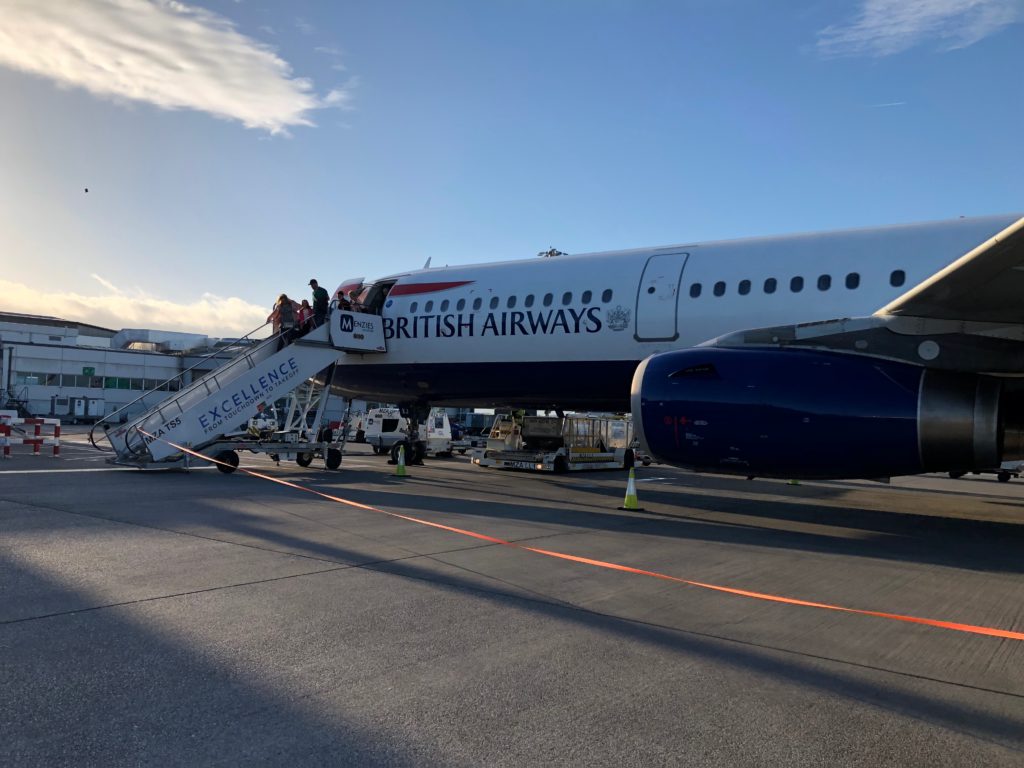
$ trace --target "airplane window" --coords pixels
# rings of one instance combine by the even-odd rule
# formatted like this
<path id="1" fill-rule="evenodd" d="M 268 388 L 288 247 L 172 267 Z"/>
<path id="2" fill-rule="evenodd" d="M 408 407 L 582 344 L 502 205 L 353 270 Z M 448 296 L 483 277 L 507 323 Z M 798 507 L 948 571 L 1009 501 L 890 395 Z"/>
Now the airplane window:
<path id="1" fill-rule="evenodd" d="M 465 299 L 459 299 L 456 306 L 457 310 L 461 312 L 465 309 L 466 303 Z"/>
<path id="2" fill-rule="evenodd" d="M 905 281 L 906 277 L 904 270 L 896 270 L 891 273 L 890 278 L 890 284 L 894 287 L 899 287 L 903 285 Z"/>
<path id="3" fill-rule="evenodd" d="M 441 303 L 440 307 L 440 311 L 443 312 L 447 312 L 450 306 L 450 304 L 449 300 L 445 300 Z"/>
<path id="4" fill-rule="evenodd" d="M 492 297 L 491 301 L 490 302 L 490 307 L 491 309 L 495 309 L 498 307 L 499 303 L 499 298 L 497 297 Z"/>
<path id="5" fill-rule="evenodd" d="M 777 280 L 774 278 L 767 278 L 764 283 L 763 289 L 766 294 L 771 294 L 775 292 L 777 288 Z"/>
<path id="6" fill-rule="evenodd" d="M 823 291 L 829 290 L 831 286 L 831 279 L 830 275 L 820 275 L 817 281 L 817 286 L 818 290 Z"/>
<path id="7" fill-rule="evenodd" d="M 583 292 L 581 299 L 583 304 L 590 304 L 592 297 L 592 292 L 588 290 Z"/>
<path id="8" fill-rule="evenodd" d="M 700 296 L 702 288 L 702 285 L 699 283 L 692 283 L 689 291 L 691 298 L 696 298 Z"/>
<path id="9" fill-rule="evenodd" d="M 742 280 L 738 285 L 738 293 L 741 295 L 745 295 L 749 294 L 751 287 L 751 280 Z"/>
<path id="10" fill-rule="evenodd" d="M 553 295 L 549 293 L 546 293 L 543 299 L 543 306 L 551 306 L 553 299 Z"/>
<path id="11" fill-rule="evenodd" d="M 802 291 L 804 282 L 802 277 L 796 276 L 791 279 L 790 284 L 790 288 L 793 293 Z"/>
<path id="12" fill-rule="evenodd" d="M 482 305 L 482 299 L 480 298 L 475 298 L 473 304 L 473 310 L 477 311 L 481 309 Z"/>
<path id="13" fill-rule="evenodd" d="M 562 302 L 563 305 L 569 305 L 572 301 L 572 293 L 570 292 L 563 293 Z"/>
<path id="14" fill-rule="evenodd" d="M 726 283 L 723 281 L 719 281 L 714 284 L 713 291 L 714 295 L 719 297 L 725 294 L 726 287 Z"/>
<path id="15" fill-rule="evenodd" d="M 524 305 L 528 308 L 533 306 L 534 302 L 534 295 L 530 294 L 526 296 L 524 301 Z"/>
<path id="16" fill-rule="evenodd" d="M 510 309 L 515 307 L 516 303 L 516 297 L 514 296 L 510 296 L 507 301 L 507 307 Z"/>
<path id="17" fill-rule="evenodd" d="M 847 288 L 851 290 L 855 289 L 859 287 L 860 277 L 858 273 L 849 273 L 845 279 L 845 284 Z"/>
<path id="18" fill-rule="evenodd" d="M 418 307 L 418 302 L 413 302 L 411 303 L 410 308 L 410 313 L 414 313 L 417 311 Z"/>
<path id="19" fill-rule="evenodd" d="M 425 312 L 432 312 L 434 304 L 433 301 L 427 301 L 424 308 Z"/>
<path id="20" fill-rule="evenodd" d="M 609 303 L 612 299 L 613 293 L 611 289 L 605 289 L 602 294 L 602 303 Z"/>

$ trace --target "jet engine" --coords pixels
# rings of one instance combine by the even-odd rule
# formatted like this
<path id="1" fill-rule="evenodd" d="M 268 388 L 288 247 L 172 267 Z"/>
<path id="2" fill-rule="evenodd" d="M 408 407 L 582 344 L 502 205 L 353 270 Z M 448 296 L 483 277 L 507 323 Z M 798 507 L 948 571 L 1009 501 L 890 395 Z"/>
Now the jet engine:
<path id="1" fill-rule="evenodd" d="M 1004 426 L 1001 419 L 1002 381 L 990 376 L 932 370 L 896 361 L 810 350 L 697 348 L 653 355 L 638 366 L 632 384 L 632 409 L 636 433 L 650 454 L 662 462 L 703 471 L 786 478 L 878 478 L 934 471 L 961 471 L 996 468 L 1003 459 Z M 1020 432 L 1011 434 L 1015 445 Z"/>

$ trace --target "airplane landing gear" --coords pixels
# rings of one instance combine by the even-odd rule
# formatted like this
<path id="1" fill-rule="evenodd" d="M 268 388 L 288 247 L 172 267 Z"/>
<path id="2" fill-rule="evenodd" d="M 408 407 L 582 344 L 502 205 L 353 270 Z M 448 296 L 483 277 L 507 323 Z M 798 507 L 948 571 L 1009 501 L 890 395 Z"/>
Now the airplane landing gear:
<path id="1" fill-rule="evenodd" d="M 419 426 L 429 418 L 430 406 L 423 402 L 404 403 L 399 406 L 401 415 L 408 419 L 409 425 L 408 444 L 406 450 L 406 463 L 412 465 L 423 465 L 423 459 L 426 454 L 426 442 L 420 435 Z M 392 452 L 392 462 L 397 462 L 397 452 L 393 447 Z"/>

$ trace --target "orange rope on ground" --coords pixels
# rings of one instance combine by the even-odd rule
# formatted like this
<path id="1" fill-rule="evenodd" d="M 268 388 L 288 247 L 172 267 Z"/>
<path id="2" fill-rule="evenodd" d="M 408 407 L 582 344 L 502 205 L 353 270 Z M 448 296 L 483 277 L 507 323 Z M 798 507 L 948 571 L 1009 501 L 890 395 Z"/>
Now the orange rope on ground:
<path id="1" fill-rule="evenodd" d="M 1024 641 L 1024 632 L 876 611 L 839 606 L 700 582 L 614 563 L 519 544 L 476 532 L 389 511 L 339 497 L 252 470 L 237 466 L 238 470 L 252 476 L 315 495 L 333 502 L 454 533 L 490 543 L 501 545 L 546 556 L 617 571 L 650 577 L 694 587 L 716 591 L 752 599 L 887 619 L 974 634 Z M 206 461 L 227 466 L 232 466 L 169 441 L 163 440 L 178 450 Z M 141 430 L 146 437 L 154 437 Z"/>

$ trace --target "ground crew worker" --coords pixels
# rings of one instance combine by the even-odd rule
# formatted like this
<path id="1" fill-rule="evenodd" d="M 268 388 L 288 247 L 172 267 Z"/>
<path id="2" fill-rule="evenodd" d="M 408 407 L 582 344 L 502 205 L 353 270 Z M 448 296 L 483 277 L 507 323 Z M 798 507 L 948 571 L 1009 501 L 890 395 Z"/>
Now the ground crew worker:
<path id="1" fill-rule="evenodd" d="M 313 327 L 318 327 L 325 322 L 328 310 L 329 296 L 327 292 L 324 288 L 320 287 L 316 279 L 311 279 L 308 284 L 313 290 Z"/>

